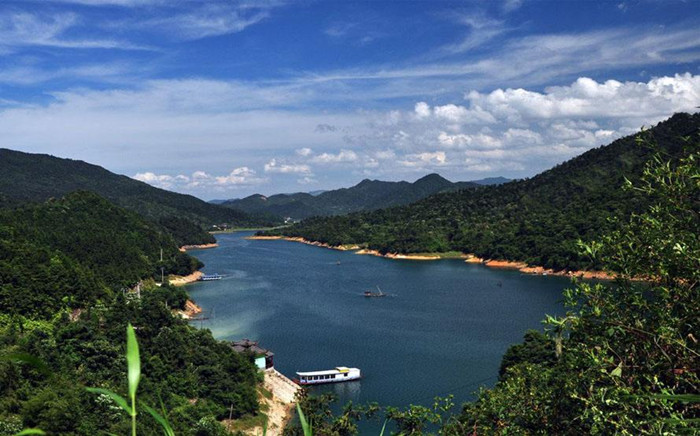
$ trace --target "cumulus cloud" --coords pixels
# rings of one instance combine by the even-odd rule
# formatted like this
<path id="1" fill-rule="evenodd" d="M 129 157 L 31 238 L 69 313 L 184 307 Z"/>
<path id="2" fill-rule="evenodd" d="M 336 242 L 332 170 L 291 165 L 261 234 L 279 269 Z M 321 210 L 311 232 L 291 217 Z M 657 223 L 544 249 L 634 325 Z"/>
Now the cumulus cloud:
<path id="1" fill-rule="evenodd" d="M 163 189 L 184 191 L 198 188 L 211 189 L 220 192 L 232 187 L 258 185 L 266 182 L 267 180 L 257 176 L 256 172 L 247 167 L 240 167 L 232 170 L 228 175 L 216 176 L 210 174 L 205 171 L 199 170 L 195 171 L 189 176 L 181 174 L 175 176 L 166 174 L 156 174 L 152 172 L 144 172 L 135 174 L 132 178 Z"/>
<path id="2" fill-rule="evenodd" d="M 350 150 L 342 150 L 336 154 L 330 153 L 324 153 L 314 156 L 311 160 L 311 162 L 316 163 L 326 164 L 335 163 L 343 163 L 354 162 L 358 160 L 358 155 L 354 151 Z"/>
<path id="3" fill-rule="evenodd" d="M 311 174 L 311 169 L 308 165 L 304 164 L 289 164 L 278 162 L 277 159 L 271 159 L 264 167 L 264 171 L 269 173 L 296 174 Z"/>
<path id="4" fill-rule="evenodd" d="M 437 166 L 445 165 L 447 162 L 446 154 L 442 151 L 436 151 L 434 152 L 427 152 L 411 154 L 406 155 L 404 160 L 399 161 L 399 164 L 406 167 L 417 167 L 422 169 Z"/>

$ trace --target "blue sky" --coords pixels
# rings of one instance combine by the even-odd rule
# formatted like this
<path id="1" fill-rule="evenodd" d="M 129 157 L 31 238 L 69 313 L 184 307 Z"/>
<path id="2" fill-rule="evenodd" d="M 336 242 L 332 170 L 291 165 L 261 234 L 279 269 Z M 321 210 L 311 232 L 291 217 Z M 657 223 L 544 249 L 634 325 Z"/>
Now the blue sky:
<path id="1" fill-rule="evenodd" d="M 456 181 L 493 176 L 526 177 L 681 111 L 694 111 L 700 102 L 700 0 L 580 1 L 383 1 L 25 0 L 0 2 L 0 147 L 85 160 L 158 186 L 208 199 L 241 197 L 258 191 L 266 194 L 346 187 L 365 179 L 412 180 L 434 171 Z"/>

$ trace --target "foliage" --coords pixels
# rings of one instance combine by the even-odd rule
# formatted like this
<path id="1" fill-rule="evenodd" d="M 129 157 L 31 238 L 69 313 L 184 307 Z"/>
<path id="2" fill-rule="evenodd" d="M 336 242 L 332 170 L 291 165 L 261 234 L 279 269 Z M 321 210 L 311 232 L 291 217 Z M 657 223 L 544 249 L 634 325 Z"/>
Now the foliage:
<path id="1" fill-rule="evenodd" d="M 624 191 L 617 189 L 625 183 L 625 177 L 634 182 L 638 181 L 646 162 L 652 154 L 648 147 L 638 146 L 631 135 L 607 146 L 592 150 L 530 179 L 515 181 L 501 185 L 434 195 L 411 205 L 343 216 L 310 218 L 296 225 L 265 234 L 282 234 L 335 245 L 356 244 L 380 251 L 407 253 L 457 251 L 475 254 L 479 257 L 520 261 L 555 269 L 572 269 L 603 268 L 598 258 L 591 265 L 591 259 L 581 254 L 576 243 L 579 239 L 591 241 L 615 229 L 614 217 L 626 222 L 633 213 L 639 213 L 649 205 L 650 198 L 641 191 Z M 648 131 L 662 150 L 672 156 L 682 152 L 683 144 L 679 137 L 696 133 L 700 125 L 700 115 L 678 114 Z"/>
<path id="2" fill-rule="evenodd" d="M 139 341 L 140 364 L 146 377 L 139 382 L 139 403 L 158 405 L 161 399 L 169 412 L 168 418 L 176 434 L 205 434 L 199 424 L 226 417 L 232 409 L 234 417 L 256 413 L 258 406 L 255 387 L 258 381 L 257 370 L 250 359 L 236 353 L 227 345 L 216 341 L 208 330 L 197 330 L 173 315 L 172 309 L 183 308 L 188 296 L 184 290 L 164 285 L 158 288 L 150 277 L 163 265 L 168 273 L 180 267 L 190 272 L 199 262 L 180 252 L 171 237 L 136 214 L 126 211 L 90 192 L 69 194 L 65 199 L 0 212 L 0 337 L 0 368 L 0 428 L 4 434 L 13 434 L 20 428 L 39 427 L 51 434 L 127 434 L 131 428 L 130 421 L 104 390 L 99 396 L 85 391 L 83 386 L 92 386 L 122 395 L 128 392 L 123 336 L 128 323 L 135 326 Z M 139 433 L 150 434 L 161 431 L 155 419 L 139 419 Z M 32 356 L 44 362 L 50 371 L 42 371 L 29 365 L 23 356 Z M 120 286 L 131 286 L 142 282 L 141 293 L 122 292 Z M 162 246 L 164 262 L 159 261 Z"/>
<path id="3" fill-rule="evenodd" d="M 348 436 L 357 434 L 357 422 L 362 419 L 372 419 L 381 409 L 374 403 L 363 405 L 355 405 L 351 402 L 345 405 L 339 414 L 334 414 L 333 405 L 338 399 L 334 394 L 326 393 L 316 396 L 309 396 L 303 390 L 301 395 L 298 399 L 298 413 L 299 421 L 288 424 L 284 431 L 284 436 L 306 436 L 313 434 L 328 436 Z"/>
<path id="4" fill-rule="evenodd" d="M 561 341 L 559 359 L 541 361 L 543 340 L 526 342 L 520 351 L 513 351 L 504 376 L 494 389 L 483 391 L 476 402 L 465 406 L 459 420 L 462 426 L 478 433 L 518 434 L 527 433 L 554 434 L 690 434 L 698 431 L 700 381 L 697 370 L 700 347 L 696 337 L 700 298 L 698 287 L 700 276 L 700 138 L 692 137 L 684 157 L 678 159 L 656 154 L 645 167 L 640 181 L 627 184 L 627 192 L 635 191 L 650 199 L 651 205 L 642 213 L 632 215 L 630 221 L 595 242 L 582 245 L 583 251 L 621 276 L 615 284 L 579 283 L 565 294 L 568 311 L 566 317 L 546 319 L 553 339 Z M 643 281 L 633 279 L 645 276 Z"/>

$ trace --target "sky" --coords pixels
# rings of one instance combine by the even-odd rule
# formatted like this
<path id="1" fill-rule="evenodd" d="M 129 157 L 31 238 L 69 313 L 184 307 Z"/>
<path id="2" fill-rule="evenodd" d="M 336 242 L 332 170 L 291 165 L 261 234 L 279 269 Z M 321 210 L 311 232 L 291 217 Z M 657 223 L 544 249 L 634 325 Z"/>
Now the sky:
<path id="1" fill-rule="evenodd" d="M 530 177 L 568 159 L 663 120 L 680 111 L 696 112 L 700 101 L 700 0 L 617 0 L 613 1 L 479 0 L 470 1 L 192 0 L 1 0 L 0 5 L 0 147 L 86 161 L 159 187 L 208 199 L 240 198 L 251 194 L 310 191 L 352 186 L 365 178 L 412 181 L 434 171 L 453 181 L 498 176 L 513 178 Z"/>

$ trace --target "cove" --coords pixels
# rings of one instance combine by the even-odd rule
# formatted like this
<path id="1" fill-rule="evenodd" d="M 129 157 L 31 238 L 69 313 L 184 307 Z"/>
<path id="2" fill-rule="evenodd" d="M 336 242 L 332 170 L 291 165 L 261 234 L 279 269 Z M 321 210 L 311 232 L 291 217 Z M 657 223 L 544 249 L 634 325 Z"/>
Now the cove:
<path id="1" fill-rule="evenodd" d="M 540 329 L 545 315 L 563 314 L 562 290 L 572 285 L 569 278 L 529 275 L 514 271 L 490 268 L 456 259 L 433 261 L 396 260 L 326 249 L 283 240 L 246 240 L 252 231 L 217 235 L 219 248 L 190 252 L 205 263 L 204 273 L 224 274 L 223 280 L 195 283 L 188 288 L 191 295 L 210 317 L 200 325 L 211 330 L 217 339 L 232 340 L 250 337 L 274 352 L 276 369 L 291 378 L 299 371 L 323 370 L 339 366 L 359 367 L 364 375 L 361 381 L 314 387 L 311 391 L 330 390 L 338 394 L 340 402 L 372 402 L 400 407 L 412 404 L 432 405 L 433 397 L 453 394 L 457 405 L 472 398 L 480 386 L 491 386 L 495 383 L 502 355 L 511 344 L 520 342 L 527 328 Z M 364 298 L 364 290 L 376 290 L 377 285 L 390 296 L 383 298 Z"/>

